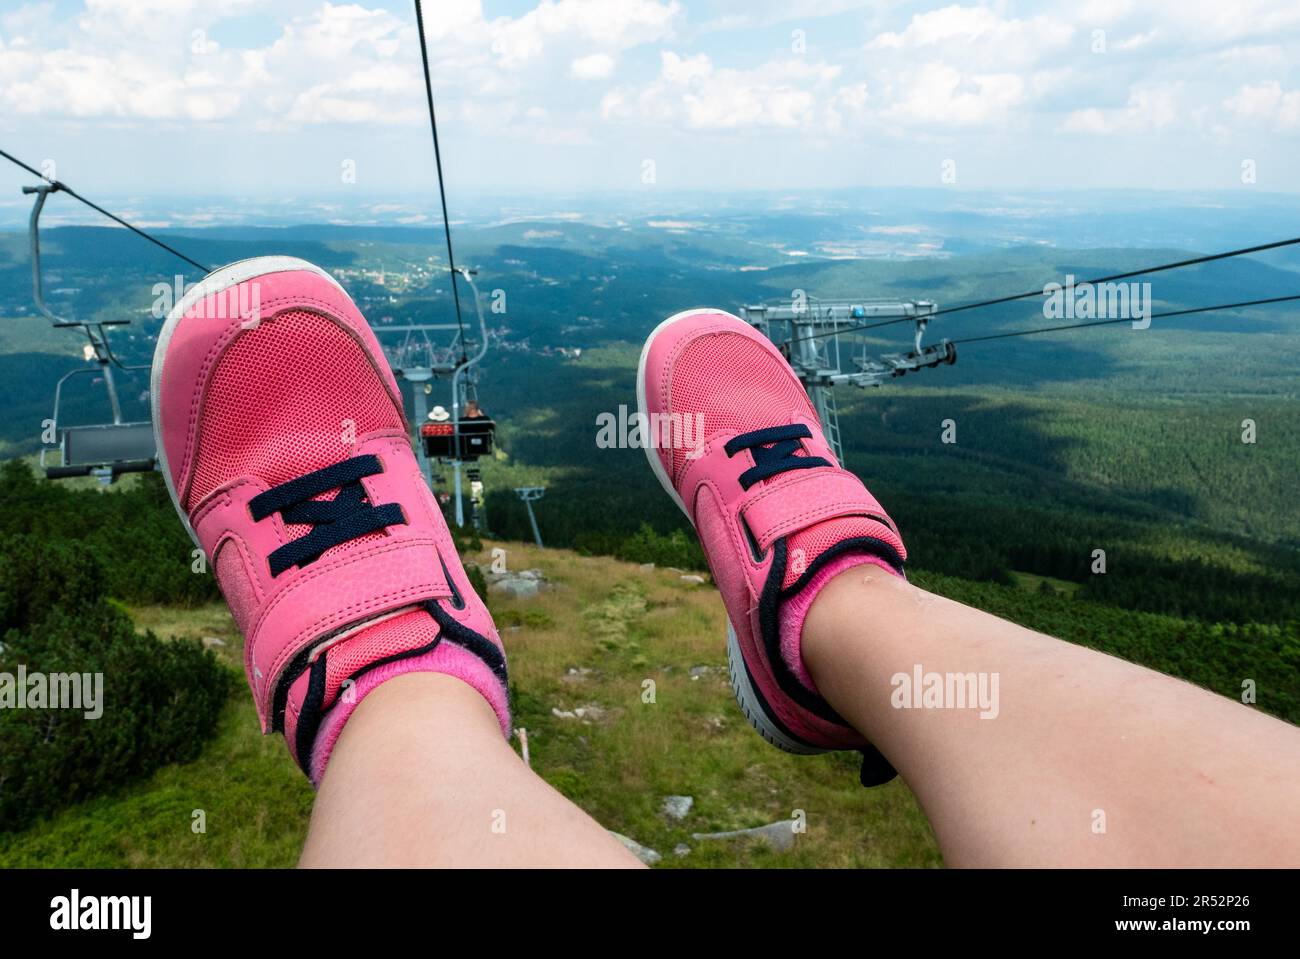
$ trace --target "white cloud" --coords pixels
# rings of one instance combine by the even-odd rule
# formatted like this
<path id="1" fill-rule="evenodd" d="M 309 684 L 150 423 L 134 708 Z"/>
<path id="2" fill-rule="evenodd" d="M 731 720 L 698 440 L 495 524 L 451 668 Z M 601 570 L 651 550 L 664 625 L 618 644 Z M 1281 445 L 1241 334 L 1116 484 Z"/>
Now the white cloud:
<path id="1" fill-rule="evenodd" d="M 840 170 L 887 169 L 886 156 L 913 156 L 943 143 L 946 156 L 990 133 L 990 149 L 1033 151 L 1064 131 L 1084 136 L 1062 139 L 1083 155 L 1088 137 L 1150 135 L 1151 152 L 1182 136 L 1182 150 L 1201 141 L 1208 151 L 1248 135 L 1288 148 L 1300 133 L 1300 4 L 1278 0 L 1042 0 L 939 0 L 930 10 L 912 0 L 745 0 L 514 0 L 509 16 L 484 11 L 484 0 L 429 0 L 425 22 L 435 96 L 450 137 L 474 157 L 471 173 L 485 180 L 522 183 L 540 169 L 552 185 L 567 182 L 586 155 L 689 151 L 707 138 L 664 134 L 714 132 L 773 165 L 799 154 Z M 395 137 L 416 137 L 427 122 L 415 19 L 406 3 L 344 0 L 41 0 L 0 11 L 0 128 L 49 140 L 101 144 L 123 130 L 136 143 L 181 132 L 228 143 L 231 129 L 300 136 L 304 150 L 336 149 L 341 132 L 314 128 L 347 123 L 367 129 L 341 134 L 361 158 L 371 148 L 392 175 L 404 176 Z M 536 161 L 524 164 L 500 145 L 510 139 L 536 148 Z M 1106 31 L 1106 53 L 1091 52 L 1095 29 Z M 805 32 L 806 47 L 790 46 L 794 26 Z M 773 131 L 805 134 L 774 139 Z"/>
<path id="2" fill-rule="evenodd" d="M 1108 30 L 1132 30 L 1138 35 L 1150 33 L 1163 42 L 1180 44 L 1185 51 L 1192 44 L 1217 46 L 1250 38 L 1280 37 L 1300 27 L 1300 5 L 1282 0 L 1235 0 L 1231 4 L 1215 0 L 1114 0 L 1090 0 L 1079 7 L 1063 6 L 1072 20 L 1089 28 L 1102 27 Z"/>
<path id="3" fill-rule="evenodd" d="M 1114 49 L 1120 51 L 1132 51 L 1151 44 L 1157 40 L 1160 35 L 1160 28 L 1153 28 L 1148 31 L 1123 38 L 1114 44 Z"/>
<path id="4" fill-rule="evenodd" d="M 944 62 L 923 63 L 918 69 L 908 71 L 900 83 L 901 96 L 883 112 L 882 116 L 892 122 L 963 126 L 981 125 L 1004 120 L 1011 109 L 1020 104 L 1024 97 L 1025 85 L 1020 76 L 1012 73 L 965 74 Z"/>
<path id="5" fill-rule="evenodd" d="M 744 0 L 739 6 L 743 7 L 743 12 L 729 12 L 703 23 L 699 28 L 703 33 L 772 26 L 776 24 L 805 22 L 848 12 L 863 13 L 863 0 Z M 904 0 L 876 0 L 874 6 L 877 12 L 883 12 L 890 7 L 900 5 Z"/>
<path id="6" fill-rule="evenodd" d="M 1278 80 L 1292 72 L 1300 49 L 1300 4 L 1253 0 L 1230 6 L 1214 0 L 1090 0 L 1081 6 L 1062 1 L 1033 5 L 998 2 L 955 4 L 913 14 L 904 22 L 873 36 L 865 45 L 872 82 L 874 115 L 896 132 L 922 127 L 942 137 L 954 126 L 968 130 L 1003 127 L 1109 135 L 1178 129 L 1221 136 L 1250 116 L 1249 93 L 1224 99 L 1228 91 Z M 1276 130 L 1291 130 L 1289 102 L 1279 93 L 1268 120 Z M 1105 53 L 1093 52 L 1094 29 L 1106 32 Z"/>
<path id="7" fill-rule="evenodd" d="M 1062 123 L 1063 131 L 1092 134 L 1143 133 L 1164 129 L 1173 125 L 1180 118 L 1179 91 L 1178 86 L 1148 86 L 1133 89 L 1125 106 L 1117 109 L 1087 108 L 1071 112 Z"/>
<path id="8" fill-rule="evenodd" d="M 596 53 L 573 60 L 570 69 L 571 75 L 578 79 L 586 80 L 606 78 L 612 75 L 615 65 L 615 59 L 607 53 Z"/>
<path id="9" fill-rule="evenodd" d="M 240 117 L 262 131 L 331 123 L 411 124 L 425 122 L 417 37 L 413 17 L 360 3 L 273 3 L 269 0 L 86 0 L 85 12 L 51 29 L 53 11 L 47 4 L 29 5 L 0 18 L 0 114 L 113 118 L 120 121 L 182 120 L 208 122 Z M 597 79 L 613 75 L 615 52 L 669 36 L 683 8 L 672 0 L 543 0 L 518 17 L 485 18 L 481 0 L 440 0 L 426 6 L 425 26 L 436 93 L 455 88 L 457 108 L 466 115 L 477 108 L 485 122 L 504 126 L 519 119 L 534 120 L 555 75 L 553 59 L 560 56 L 574 79 Z M 222 21 L 260 8 L 272 22 L 283 22 L 279 37 L 266 45 L 226 50 L 207 34 Z M 571 118 L 551 118 L 545 136 L 581 140 L 583 133 L 554 129 Z"/>
<path id="10" fill-rule="evenodd" d="M 1285 91 L 1276 80 L 1254 85 L 1243 85 L 1235 94 L 1224 101 L 1224 107 L 1234 115 L 1249 122 L 1262 122 L 1270 124 L 1279 130 L 1292 130 L 1300 128 L 1300 90 Z"/>
<path id="11" fill-rule="evenodd" d="M 602 101 L 602 115 L 608 119 L 627 119 L 683 125 L 696 130 L 728 130 L 759 127 L 796 128 L 827 122 L 827 110 L 836 92 L 831 85 L 841 72 L 842 67 L 795 58 L 770 61 L 752 69 L 718 68 L 706 54 L 685 57 L 671 51 L 662 52 L 660 76 L 639 89 L 623 88 L 609 92 Z M 851 104 L 855 95 L 849 94 L 845 102 Z"/>
<path id="12" fill-rule="evenodd" d="M 639 44 L 666 39 L 672 36 L 674 22 L 684 10 L 676 0 L 541 0 L 538 6 L 516 19 L 502 18 L 493 23 L 492 49 L 503 66 L 517 68 L 541 56 L 549 43 L 562 38 L 574 38 L 607 50 L 622 50 Z"/>
<path id="13" fill-rule="evenodd" d="M 417 123 L 422 119 L 422 81 L 417 57 L 411 56 L 419 42 L 413 24 L 384 10 L 370 10 L 357 5 L 324 5 L 311 16 L 290 21 L 273 45 L 255 53 L 248 73 L 268 114 L 260 123 L 262 129 L 318 123 Z M 320 69 L 322 63 L 331 65 L 327 72 Z"/>
<path id="14" fill-rule="evenodd" d="M 1072 41 L 1076 31 L 1071 22 L 1048 15 L 1040 15 L 1027 20 L 1004 18 L 988 7 L 953 5 L 914 16 L 903 31 L 880 33 L 867 44 L 867 51 L 890 51 L 950 58 L 955 62 L 990 71 L 1004 71 L 1011 67 L 1032 64 L 1056 55 Z"/>

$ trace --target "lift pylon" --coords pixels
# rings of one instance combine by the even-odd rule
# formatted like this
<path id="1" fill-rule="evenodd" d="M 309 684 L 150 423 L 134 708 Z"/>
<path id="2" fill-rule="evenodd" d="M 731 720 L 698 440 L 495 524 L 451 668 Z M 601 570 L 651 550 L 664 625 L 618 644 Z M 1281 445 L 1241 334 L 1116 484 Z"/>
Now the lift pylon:
<path id="1" fill-rule="evenodd" d="M 837 460 L 844 461 L 834 387 L 844 383 L 862 388 L 875 387 L 914 370 L 956 362 L 956 349 L 946 338 L 928 346 L 921 341 L 937 305 L 929 300 L 822 300 L 799 297 L 786 302 L 741 306 L 739 315 L 777 345 L 807 390 Z M 876 322 L 910 320 L 915 323 L 914 348 L 911 352 L 873 355 L 864 341 L 854 345 L 848 338 Z"/>
<path id="2" fill-rule="evenodd" d="M 513 490 L 524 503 L 527 510 L 536 544 L 540 548 L 544 548 L 532 504 L 536 501 L 541 499 L 545 492 L 545 487 L 521 487 Z"/>

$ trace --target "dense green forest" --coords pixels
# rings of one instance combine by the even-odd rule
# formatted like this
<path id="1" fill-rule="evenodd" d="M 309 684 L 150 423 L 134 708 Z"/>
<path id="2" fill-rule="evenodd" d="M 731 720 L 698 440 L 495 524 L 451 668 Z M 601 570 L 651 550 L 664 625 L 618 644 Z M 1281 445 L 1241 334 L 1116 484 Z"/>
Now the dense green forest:
<path id="1" fill-rule="evenodd" d="M 847 465 L 862 476 L 902 527 L 915 567 L 971 579 L 1005 582 L 1014 570 L 1078 582 L 1089 596 L 1129 608 L 1221 621 L 1278 623 L 1300 618 L 1300 520 L 1284 493 L 1293 474 L 1299 420 L 1292 404 L 1273 398 L 1252 401 L 1201 399 L 1173 405 L 972 388 L 954 392 L 918 386 L 861 394 L 840 388 Z M 502 428 L 502 457 L 481 467 L 488 490 L 486 524 L 493 534 L 522 539 L 531 536 L 525 511 L 511 491 L 516 485 L 547 485 L 547 494 L 535 509 L 548 544 L 632 558 L 624 543 L 646 523 L 663 537 L 688 526 L 654 480 L 640 451 L 596 448 L 596 416 L 632 401 L 633 352 L 610 350 L 539 370 L 523 357 L 506 357 L 485 383 L 483 394 L 513 413 Z M 1241 443 L 1239 424 L 1244 408 L 1253 413 L 1268 442 Z M 546 406 L 528 406 L 529 384 L 545 375 L 553 398 Z M 950 418 L 958 424 L 956 444 L 941 442 L 941 422 Z M 697 549 L 682 548 L 680 562 L 703 563 Z M 1095 549 L 1106 552 L 1105 573 L 1093 573 Z"/>
<path id="2" fill-rule="evenodd" d="M 1300 609 L 1300 512 L 1292 507 L 1300 422 L 1295 400 L 1300 325 L 1293 310 L 1280 307 L 1180 318 L 1138 332 L 1125 327 L 963 347 L 956 366 L 921 372 L 878 391 L 838 389 L 847 465 L 862 475 L 904 529 L 914 567 L 982 581 L 1007 582 L 1017 571 L 1065 580 L 1106 604 L 1215 621 L 1285 623 Z M 672 565 L 701 566 L 703 559 L 677 510 L 657 488 L 639 450 L 599 449 L 595 442 L 597 416 L 634 404 L 632 384 L 639 339 L 666 313 L 705 302 L 730 307 L 803 289 L 828 297 L 863 291 L 957 302 L 1028 286 L 1067 272 L 1086 275 L 1170 257 L 1177 251 L 1019 247 L 916 260 L 787 258 L 768 238 L 787 238 L 810 246 L 860 229 L 853 215 L 743 214 L 736 211 L 693 233 L 572 222 L 484 225 L 465 229 L 466 255 L 483 263 L 477 282 L 486 295 L 504 294 L 504 312 L 490 315 L 494 346 L 482 368 L 480 396 L 501 424 L 498 458 L 481 465 L 487 490 L 486 531 L 515 539 L 532 535 L 513 486 L 546 485 L 537 513 L 548 544 L 610 555 L 672 557 Z M 443 317 L 451 300 L 428 229 L 323 227 L 191 229 L 171 237 L 210 263 L 270 252 L 297 254 L 346 273 L 345 283 L 374 324 Z M 77 227 L 47 230 L 46 280 L 62 313 L 95 317 L 131 315 L 135 322 L 114 339 L 126 362 L 147 362 L 159 318 L 150 312 L 154 284 L 177 269 L 166 254 L 113 230 Z M 0 322 L 0 451 L 18 455 L 36 450 L 54 381 L 75 364 L 76 337 L 25 314 L 29 280 L 22 236 L 0 234 L 0 299 L 9 315 Z M 1286 251 L 1163 274 L 1153 288 L 1158 307 L 1293 292 L 1298 257 Z M 1012 304 L 943 318 L 931 332 L 955 337 L 1041 322 L 1035 304 Z M 174 535 L 125 525 L 73 531 L 95 545 L 117 536 L 116 556 L 184 546 Z M 64 393 L 65 422 L 103 418 L 101 389 L 87 377 Z M 144 378 L 121 376 L 127 417 L 147 417 Z M 1158 205 L 1157 220 L 1195 232 L 1210 226 Z M 951 235 L 975 236 L 974 220 L 943 220 Z M 399 296 L 369 271 L 407 277 Z M 550 354 L 544 346 L 582 346 L 581 359 Z M 897 348 L 896 336 L 865 341 L 865 349 Z M 943 422 L 956 423 L 956 443 L 941 442 Z M 176 595 L 188 602 L 203 592 L 192 582 Z M 1105 552 L 1105 573 L 1094 572 L 1098 551 Z M 1223 228 L 1247 230 L 1246 219 Z"/>

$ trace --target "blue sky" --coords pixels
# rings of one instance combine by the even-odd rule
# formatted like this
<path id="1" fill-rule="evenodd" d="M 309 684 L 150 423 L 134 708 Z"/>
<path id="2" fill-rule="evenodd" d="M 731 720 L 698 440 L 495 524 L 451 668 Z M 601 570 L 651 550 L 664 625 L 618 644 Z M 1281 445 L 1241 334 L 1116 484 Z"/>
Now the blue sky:
<path id="1" fill-rule="evenodd" d="M 456 195 L 652 191 L 803 190 L 840 187 L 947 186 L 960 190 L 1063 190 L 1095 187 L 1300 192 L 1300 5 L 1291 0 L 1086 0 L 1082 2 L 848 3 L 824 0 L 434 0 L 425 7 L 449 190 Z M 0 144 L 95 196 L 171 195 L 276 198 L 342 209 L 363 197 L 427 192 L 434 182 L 414 20 L 409 2 L 290 0 L 58 0 L 0 5 Z M 0 203 L 14 203 L 22 174 L 0 169 Z"/>

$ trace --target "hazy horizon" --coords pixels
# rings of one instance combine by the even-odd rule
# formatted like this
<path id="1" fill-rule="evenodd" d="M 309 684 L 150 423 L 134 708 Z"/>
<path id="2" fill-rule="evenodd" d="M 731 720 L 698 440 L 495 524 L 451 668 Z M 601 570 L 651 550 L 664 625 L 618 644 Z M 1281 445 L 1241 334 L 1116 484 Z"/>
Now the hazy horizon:
<path id="1" fill-rule="evenodd" d="M 1029 190 L 1089 188 L 1300 192 L 1300 5 L 1279 0 L 1148 0 L 854 3 L 843 0 L 442 0 L 428 6 L 425 26 L 452 209 L 474 194 L 550 195 L 596 191 L 934 187 Z M 374 0 L 337 4 L 318 0 L 38 0 L 0 12 L 0 145 L 101 200 L 133 195 L 303 196 L 346 205 L 355 192 L 433 197 L 436 186 L 414 15 L 408 0 Z M 20 170 L 0 174 L 0 198 L 20 184 Z"/>

